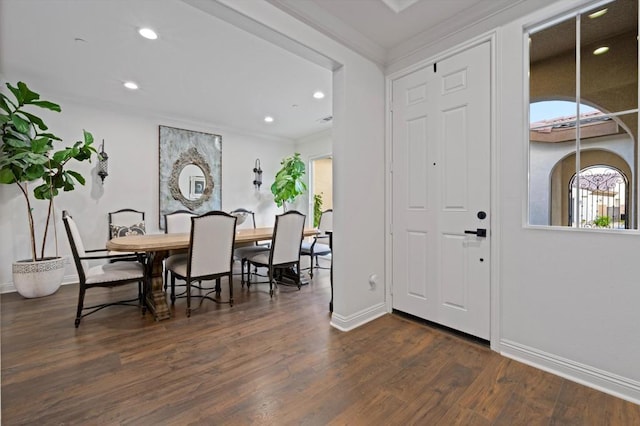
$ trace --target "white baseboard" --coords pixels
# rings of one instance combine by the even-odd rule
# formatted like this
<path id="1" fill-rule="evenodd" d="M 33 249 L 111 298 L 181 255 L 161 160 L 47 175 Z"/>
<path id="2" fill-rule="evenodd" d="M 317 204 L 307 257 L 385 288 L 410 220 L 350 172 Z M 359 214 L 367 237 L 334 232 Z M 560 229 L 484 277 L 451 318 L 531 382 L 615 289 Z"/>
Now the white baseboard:
<path id="1" fill-rule="evenodd" d="M 333 312 L 331 318 L 330 325 L 342 331 L 349 331 L 375 319 L 388 313 L 384 303 L 382 303 L 345 317 Z"/>
<path id="2" fill-rule="evenodd" d="M 0 294 L 16 292 L 17 291 L 14 286 L 12 281 L 8 283 L 4 283 L 0 284 Z M 78 278 L 77 274 L 74 275 L 65 275 L 63 278 L 62 285 L 73 284 L 78 284 Z"/>
<path id="3" fill-rule="evenodd" d="M 630 379 L 602 370 L 529 347 L 504 339 L 500 341 L 501 347 L 500 353 L 504 356 L 524 363 L 567 379 L 640 405 L 640 382 Z"/>

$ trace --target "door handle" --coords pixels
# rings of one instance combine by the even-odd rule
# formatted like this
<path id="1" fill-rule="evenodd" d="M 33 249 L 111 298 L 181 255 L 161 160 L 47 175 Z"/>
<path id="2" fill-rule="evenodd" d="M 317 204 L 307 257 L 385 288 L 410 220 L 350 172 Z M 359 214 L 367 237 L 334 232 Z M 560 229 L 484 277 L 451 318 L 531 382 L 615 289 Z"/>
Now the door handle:
<path id="1" fill-rule="evenodd" d="M 486 237 L 487 235 L 487 230 L 482 228 L 477 228 L 476 231 L 469 230 L 465 230 L 464 233 L 467 234 L 474 234 L 478 236 L 479 237 Z"/>

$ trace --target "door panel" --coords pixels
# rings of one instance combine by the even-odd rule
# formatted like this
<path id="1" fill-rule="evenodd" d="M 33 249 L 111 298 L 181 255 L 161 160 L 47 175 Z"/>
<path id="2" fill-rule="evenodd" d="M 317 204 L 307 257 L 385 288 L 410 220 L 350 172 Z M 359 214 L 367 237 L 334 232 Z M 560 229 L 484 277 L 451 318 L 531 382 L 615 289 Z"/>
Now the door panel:
<path id="1" fill-rule="evenodd" d="M 466 112 L 464 107 L 448 111 L 444 111 L 442 115 L 443 129 L 442 140 L 443 138 L 443 185 L 442 187 L 444 203 L 443 208 L 446 210 L 459 210 L 465 208 L 468 197 L 468 166 L 466 136 Z"/>
<path id="2" fill-rule="evenodd" d="M 442 255 L 442 277 L 440 291 L 442 304 L 451 308 L 466 310 L 467 304 L 467 290 L 466 258 L 463 247 L 465 238 L 458 235 L 450 235 L 444 234 L 441 241 Z"/>
<path id="3" fill-rule="evenodd" d="M 400 284 L 392 291 L 402 293 L 404 297 L 394 298 L 394 308 L 425 318 L 429 311 L 436 308 L 437 298 L 433 290 L 428 284 L 434 280 L 435 245 L 434 236 L 436 215 L 432 206 L 434 202 L 433 194 L 434 184 L 437 175 L 433 167 L 426 167 L 436 161 L 433 144 L 426 143 L 435 138 L 435 128 L 433 124 L 434 108 L 428 101 L 431 92 L 436 92 L 434 76 L 425 68 L 394 82 L 393 90 L 394 118 L 392 136 L 393 140 L 401 140 L 403 143 L 393 144 L 393 205 L 392 214 L 399 217 L 403 224 L 402 231 L 394 234 L 392 246 L 394 262 L 394 279 Z"/>
<path id="4" fill-rule="evenodd" d="M 465 233 L 479 228 L 488 229 L 490 214 L 483 221 L 476 216 L 478 211 L 490 212 L 490 46 L 487 42 L 439 62 L 436 67 L 426 67 L 394 81 L 392 88 L 392 171 L 392 192 L 393 308 L 487 339 L 490 327 L 490 278 L 489 273 L 490 231 L 485 238 Z"/>
<path id="5" fill-rule="evenodd" d="M 414 297 L 421 298 L 426 300 L 427 296 L 427 291 L 426 287 L 427 281 L 427 270 L 425 262 L 415 263 L 416 259 L 423 259 L 427 257 L 428 247 L 428 242 L 427 233 L 423 232 L 411 232 L 407 233 L 408 250 L 406 251 L 412 255 L 406 258 L 411 260 L 405 264 L 409 275 L 408 284 L 408 293 Z"/>

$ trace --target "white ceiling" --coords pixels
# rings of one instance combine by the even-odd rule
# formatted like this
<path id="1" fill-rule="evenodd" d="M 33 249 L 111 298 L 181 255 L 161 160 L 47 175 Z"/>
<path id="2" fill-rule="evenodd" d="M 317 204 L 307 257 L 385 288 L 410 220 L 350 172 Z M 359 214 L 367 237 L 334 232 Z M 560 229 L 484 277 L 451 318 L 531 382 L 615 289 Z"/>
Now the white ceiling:
<path id="1" fill-rule="evenodd" d="M 525 0 L 266 0 L 374 61 L 385 65 L 410 53 L 418 47 L 461 30 L 482 20 L 519 5 Z"/>
<path id="2" fill-rule="evenodd" d="M 12 81 L 23 80 L 34 90 L 123 110 L 159 115 L 173 119 L 206 123 L 217 127 L 280 138 L 296 139 L 330 128 L 331 124 L 321 120 L 331 115 L 331 66 L 323 62 L 324 58 L 307 60 L 291 52 L 291 47 L 283 48 L 264 39 L 265 30 L 246 27 L 262 25 L 247 19 L 244 26 L 236 19 L 229 19 L 231 9 L 225 5 L 238 0 L 9 0 L 0 0 L 0 75 Z M 382 65 L 420 45 L 461 29 L 525 0 L 265 0 Z M 138 37 L 137 29 L 145 25 L 159 32 L 159 40 L 151 41 Z M 134 92 L 123 89 L 122 82 L 134 79 L 141 89 Z M 328 95 L 319 101 L 312 98 L 312 92 L 320 89 Z M 273 115 L 275 122 L 267 125 L 263 120 L 265 115 Z"/>
<path id="3" fill-rule="evenodd" d="M 254 134 L 294 139 L 330 128 L 331 124 L 319 120 L 331 115 L 331 71 L 325 69 L 183 2 L 175 0 L 120 0 L 98 1 L 58 0 L 0 0 L 0 74 L 13 82 L 23 80 L 34 90 L 124 110 L 159 114 L 166 117 L 210 124 Z M 159 40 L 151 41 L 141 38 L 136 31 L 143 26 L 153 27 L 159 34 Z M 137 91 L 129 91 L 121 85 L 127 80 L 134 80 L 141 88 Z M 318 89 L 328 95 L 322 100 L 313 99 L 312 95 Z M 268 124 L 263 121 L 265 115 L 274 116 L 274 123 Z M 64 102 L 50 96 L 52 101 L 60 102 L 64 110 Z"/>

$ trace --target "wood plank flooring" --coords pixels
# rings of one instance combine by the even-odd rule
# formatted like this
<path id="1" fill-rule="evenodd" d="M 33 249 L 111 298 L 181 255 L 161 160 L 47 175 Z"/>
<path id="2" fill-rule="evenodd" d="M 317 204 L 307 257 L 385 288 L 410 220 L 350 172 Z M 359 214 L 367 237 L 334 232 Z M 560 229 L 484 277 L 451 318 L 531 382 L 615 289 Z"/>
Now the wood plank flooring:
<path id="1" fill-rule="evenodd" d="M 267 284 L 242 289 L 237 279 L 234 286 L 235 306 L 217 305 L 208 301 L 187 319 L 184 299 L 177 301 L 171 320 L 157 322 L 131 307 L 111 307 L 84 318 L 78 330 L 73 325 L 78 287 L 67 285 L 48 298 L 27 300 L 16 294 L 1 295 L 1 399 L 2 425 L 379 425 L 640 425 L 640 406 L 616 398 L 500 356 L 483 345 L 397 315 L 387 315 L 348 333 L 330 327 L 328 271 L 320 271 L 303 290 L 282 286 L 271 300 Z M 89 302 L 135 295 L 134 285 L 128 288 L 88 291 Z M 223 299 L 228 287 L 223 283 Z"/>

